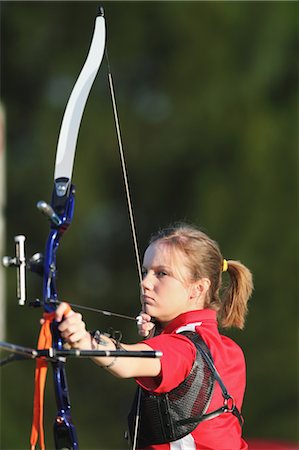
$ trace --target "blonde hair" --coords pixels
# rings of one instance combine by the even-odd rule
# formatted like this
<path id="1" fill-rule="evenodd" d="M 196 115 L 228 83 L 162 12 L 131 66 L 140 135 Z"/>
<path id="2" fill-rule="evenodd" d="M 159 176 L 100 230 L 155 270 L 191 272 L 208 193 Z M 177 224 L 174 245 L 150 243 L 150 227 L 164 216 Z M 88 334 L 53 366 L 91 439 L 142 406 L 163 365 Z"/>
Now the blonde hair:
<path id="1" fill-rule="evenodd" d="M 190 272 L 190 281 L 195 281 L 201 278 L 208 278 L 211 284 L 206 296 L 204 307 L 213 309 L 217 311 L 218 319 L 220 326 L 227 328 L 232 326 L 243 329 L 248 308 L 247 303 L 252 293 L 253 287 L 252 275 L 249 269 L 239 261 L 229 260 L 225 264 L 229 277 L 229 281 L 228 285 L 224 285 L 222 276 L 224 259 L 220 251 L 218 244 L 203 232 L 194 226 L 182 223 L 179 223 L 167 228 L 160 230 L 151 237 L 149 244 L 159 241 L 164 243 L 175 249 L 180 251 L 186 258 L 186 266 Z"/>

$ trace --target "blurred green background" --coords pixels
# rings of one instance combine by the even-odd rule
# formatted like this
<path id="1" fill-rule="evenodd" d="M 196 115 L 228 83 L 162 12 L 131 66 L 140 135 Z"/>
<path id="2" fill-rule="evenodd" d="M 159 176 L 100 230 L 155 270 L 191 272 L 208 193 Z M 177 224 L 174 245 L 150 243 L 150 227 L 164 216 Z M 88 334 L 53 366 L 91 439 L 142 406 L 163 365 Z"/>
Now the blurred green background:
<path id="1" fill-rule="evenodd" d="M 249 438 L 270 438 L 297 442 L 298 414 L 297 332 L 298 316 L 298 183 L 298 2 L 109 2 L 104 2 L 108 32 L 108 47 L 114 80 L 140 248 L 143 252 L 150 233 L 175 220 L 185 220 L 199 225 L 218 241 L 226 258 L 239 259 L 254 272 L 255 289 L 245 330 L 227 333 L 241 345 L 246 355 L 248 380 L 243 412 L 245 418 L 244 435 Z M 7 231 L 6 255 L 14 252 L 13 235 L 26 234 L 27 256 L 43 250 L 48 231 L 48 222 L 34 207 L 39 199 L 50 200 L 57 140 L 65 105 L 87 54 L 98 2 L 15 2 L 1 1 L 1 97 L 6 114 L 7 204 L 5 212 Z M 104 61 L 86 106 L 79 135 L 73 181 L 77 188 L 74 222 L 64 238 L 58 253 L 58 288 L 61 299 L 131 315 L 139 313 L 138 283 L 107 78 L 107 69 Z M 126 427 L 126 416 L 134 390 L 134 381 L 114 379 L 89 361 L 72 359 L 67 365 L 73 419 L 77 428 L 81 449 L 126 449 L 123 433 Z M 29 361 L 6 365 L 1 372 L 1 449 L 28 449 L 32 410 L 34 363 Z M 7 341 L 31 347 L 35 346 L 42 311 L 18 307 L 15 297 L 15 271 L 7 270 Z M 89 329 L 122 329 L 124 342 L 135 342 L 138 338 L 134 323 L 89 313 L 85 315 Z M 45 424 L 47 448 L 53 447 L 51 426 L 55 415 L 52 380 L 49 372 L 45 403 Z M 41 279 L 28 273 L 28 299 L 41 297 Z"/>

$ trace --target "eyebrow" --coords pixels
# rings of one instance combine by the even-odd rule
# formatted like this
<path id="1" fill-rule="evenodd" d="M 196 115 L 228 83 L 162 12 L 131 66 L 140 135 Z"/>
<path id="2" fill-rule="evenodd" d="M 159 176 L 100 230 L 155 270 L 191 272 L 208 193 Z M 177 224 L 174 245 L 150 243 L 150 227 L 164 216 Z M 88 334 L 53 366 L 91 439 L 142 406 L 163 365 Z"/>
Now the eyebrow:
<path id="1" fill-rule="evenodd" d="M 150 269 L 155 271 L 164 270 L 168 271 L 169 272 L 173 273 L 173 269 L 169 266 L 165 265 L 157 265 L 155 266 L 150 266 Z M 148 270 L 149 268 L 144 265 L 143 264 L 142 269 Z"/>

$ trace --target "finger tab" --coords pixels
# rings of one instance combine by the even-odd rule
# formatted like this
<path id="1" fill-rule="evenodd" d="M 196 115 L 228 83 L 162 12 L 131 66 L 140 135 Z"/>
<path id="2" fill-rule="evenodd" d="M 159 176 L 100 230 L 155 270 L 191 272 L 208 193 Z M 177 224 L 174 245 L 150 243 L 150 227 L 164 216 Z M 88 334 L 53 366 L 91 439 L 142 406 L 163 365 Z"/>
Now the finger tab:
<path id="1" fill-rule="evenodd" d="M 136 319 L 137 325 L 142 325 L 143 321 L 143 319 L 141 315 L 137 316 Z"/>

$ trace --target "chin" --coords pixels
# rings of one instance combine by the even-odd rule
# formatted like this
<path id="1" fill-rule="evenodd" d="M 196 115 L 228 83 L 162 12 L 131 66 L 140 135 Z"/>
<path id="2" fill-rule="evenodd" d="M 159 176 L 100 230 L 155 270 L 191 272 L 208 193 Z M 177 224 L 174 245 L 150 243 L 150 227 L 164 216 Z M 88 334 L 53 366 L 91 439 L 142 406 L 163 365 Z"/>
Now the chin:
<path id="1" fill-rule="evenodd" d="M 151 317 L 155 317 L 155 308 L 150 305 L 144 305 L 143 308 L 145 313 L 151 316 Z"/>

